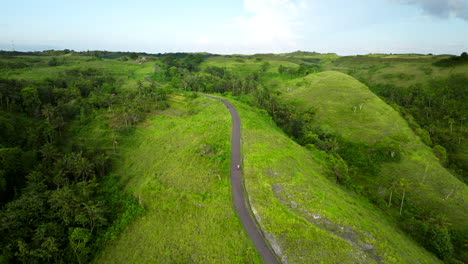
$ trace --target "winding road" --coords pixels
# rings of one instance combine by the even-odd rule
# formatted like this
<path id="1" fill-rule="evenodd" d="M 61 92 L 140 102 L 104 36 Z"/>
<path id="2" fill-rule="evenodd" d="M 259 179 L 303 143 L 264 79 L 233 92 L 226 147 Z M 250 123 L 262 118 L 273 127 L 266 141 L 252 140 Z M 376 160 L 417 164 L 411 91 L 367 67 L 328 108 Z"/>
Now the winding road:
<path id="1" fill-rule="evenodd" d="M 152 85 L 157 87 L 161 87 L 161 85 L 156 83 L 152 81 L 151 81 L 149 76 L 145 77 L 144 76 L 144 80 Z M 159 68 L 156 64 L 154 67 L 154 71 L 155 73 L 158 72 Z"/>
<path id="2" fill-rule="evenodd" d="M 240 139 L 240 118 L 235 108 L 230 103 L 225 100 L 207 95 L 203 96 L 220 101 L 227 107 L 231 115 L 232 119 L 231 155 L 230 164 L 230 177 L 232 196 L 233 202 L 238 215 L 247 233 L 265 264 L 280 264 L 276 256 L 259 229 L 252 215 L 245 197 L 242 178 L 242 171 L 239 166 L 241 165 L 241 155 L 240 148 L 241 144 Z M 151 81 L 149 77 L 145 77 L 144 80 L 154 86 L 161 87 L 160 85 Z M 155 72 L 159 71 L 159 67 L 155 65 Z"/>
<path id="3" fill-rule="evenodd" d="M 279 264 L 275 254 L 267 243 L 265 239 L 252 216 L 245 198 L 242 177 L 242 170 L 238 169 L 238 165 L 241 165 L 241 155 L 240 148 L 241 144 L 240 139 L 240 118 L 235 108 L 227 101 L 207 95 L 203 95 L 205 96 L 222 102 L 228 109 L 231 115 L 232 119 L 231 155 L 230 166 L 230 178 L 233 202 L 238 215 L 248 235 L 253 242 L 255 247 L 265 263 L 270 264 Z"/>

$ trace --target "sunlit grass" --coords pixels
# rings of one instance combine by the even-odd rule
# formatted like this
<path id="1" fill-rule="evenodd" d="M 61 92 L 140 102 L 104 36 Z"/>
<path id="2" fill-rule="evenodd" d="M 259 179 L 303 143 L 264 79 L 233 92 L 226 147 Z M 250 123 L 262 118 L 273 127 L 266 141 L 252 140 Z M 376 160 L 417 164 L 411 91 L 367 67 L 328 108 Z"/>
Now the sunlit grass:
<path id="1" fill-rule="evenodd" d="M 357 141 L 362 141 L 372 144 L 389 137 L 399 136 L 403 135 L 409 139 L 408 143 L 401 145 L 402 159 L 401 163 L 384 163 L 380 174 L 375 176 L 374 180 L 368 181 L 371 192 L 380 194 L 383 200 L 387 198 L 390 186 L 404 178 L 410 181 L 411 190 L 408 194 L 409 199 L 416 204 L 430 203 L 433 210 L 444 213 L 455 229 L 463 229 L 466 225 L 464 219 L 468 218 L 465 201 L 468 197 L 468 188 L 442 166 L 437 159 L 430 148 L 423 144 L 410 128 L 405 120 L 392 108 L 371 92 L 367 87 L 350 76 L 337 72 L 324 72 L 307 76 L 300 80 L 291 81 L 285 87 L 286 97 L 290 99 L 298 99 L 303 102 L 304 106 L 316 108 L 317 113 L 315 117 L 314 125 L 325 128 L 350 140 Z M 453 191 L 453 195 L 446 196 Z M 296 81 L 300 85 L 295 85 Z"/>
<path id="2" fill-rule="evenodd" d="M 247 188 L 256 214 L 265 231 L 273 237 L 288 263 L 375 263 L 375 258 L 370 254 L 366 254 L 355 245 L 324 228 L 317 227 L 324 219 L 342 227 L 352 229 L 355 235 L 354 242 L 361 246 L 365 244 L 373 245 L 382 263 L 438 263 L 438 260 L 402 234 L 392 221 L 381 215 L 373 205 L 340 187 L 327 177 L 327 170 L 324 164 L 324 153 L 317 150 L 310 151 L 298 145 L 281 132 L 268 117 L 240 103 L 235 103 L 241 117 L 243 162 Z M 319 216 L 322 220 L 316 220 Z"/>
<path id="3" fill-rule="evenodd" d="M 138 219 L 127 228 L 118 239 L 110 243 L 97 262 L 106 263 L 262 263 L 236 215 L 231 199 L 229 179 L 229 143 L 231 123 L 229 114 L 223 105 L 206 98 L 198 98 L 193 103 L 182 101 L 181 96 L 177 96 L 174 101 L 180 112 L 174 117 L 175 112 L 170 109 L 160 115 L 152 117 L 137 130 L 133 138 L 121 147 L 122 161 L 117 170 L 128 190 L 138 196 L 146 210 L 144 216 Z"/>

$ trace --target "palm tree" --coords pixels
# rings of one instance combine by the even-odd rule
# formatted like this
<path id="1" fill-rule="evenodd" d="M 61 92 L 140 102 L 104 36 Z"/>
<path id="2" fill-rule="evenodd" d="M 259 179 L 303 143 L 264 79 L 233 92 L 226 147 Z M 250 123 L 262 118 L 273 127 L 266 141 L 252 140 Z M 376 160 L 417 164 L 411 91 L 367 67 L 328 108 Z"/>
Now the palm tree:
<path id="1" fill-rule="evenodd" d="M 390 208 L 391 206 L 393 192 L 396 188 L 397 186 L 398 188 L 398 182 L 394 181 L 390 184 L 389 191 L 390 189 L 390 194 L 388 203 L 387 207 Z"/>
<path id="2" fill-rule="evenodd" d="M 41 111 L 42 114 L 46 119 L 49 124 L 51 124 L 51 120 L 53 119 L 55 111 L 55 107 L 50 104 L 45 104 L 47 105 L 44 105 Z"/>
<path id="3" fill-rule="evenodd" d="M 48 165 L 51 165 L 58 155 L 58 150 L 52 144 L 48 143 L 48 144 L 43 145 L 40 150 L 40 152 L 44 162 Z"/>
<path id="4" fill-rule="evenodd" d="M 406 190 L 409 184 L 408 180 L 405 178 L 401 178 L 403 179 L 400 179 L 398 186 L 400 188 L 403 190 L 402 198 L 400 208 L 400 215 L 401 217 L 404 202 Z"/>

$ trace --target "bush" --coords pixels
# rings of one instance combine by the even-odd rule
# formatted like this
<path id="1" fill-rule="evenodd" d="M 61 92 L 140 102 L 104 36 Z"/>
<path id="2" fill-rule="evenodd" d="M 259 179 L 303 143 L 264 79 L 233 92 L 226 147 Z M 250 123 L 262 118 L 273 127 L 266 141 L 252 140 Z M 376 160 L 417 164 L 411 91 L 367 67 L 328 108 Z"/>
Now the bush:
<path id="1" fill-rule="evenodd" d="M 459 56 L 453 56 L 446 59 L 439 60 L 433 63 L 433 65 L 440 67 L 451 67 L 463 64 L 468 63 L 468 54 L 465 52 L 464 52 Z"/>
<path id="2" fill-rule="evenodd" d="M 447 261 L 451 260 L 454 252 L 454 248 L 452 243 L 450 234 L 446 227 L 438 225 L 434 223 L 417 219 L 411 214 L 406 216 L 404 220 L 403 218 L 404 229 L 409 233 L 425 248 L 429 251 L 435 254 L 439 258 Z"/>
<path id="3" fill-rule="evenodd" d="M 372 159 L 370 147 L 368 144 L 361 142 L 343 142 L 343 144 L 340 148 L 338 152 L 341 157 L 353 168 L 357 169 L 361 173 L 367 175 L 377 175 L 380 171 L 380 165 Z"/>
<path id="4" fill-rule="evenodd" d="M 432 224 L 426 222 L 422 226 L 422 230 L 424 233 L 425 240 L 421 241 L 424 246 L 430 251 L 436 254 L 439 258 L 444 259 L 450 259 L 453 253 L 453 247 L 448 230 L 445 228 Z"/>
<path id="5" fill-rule="evenodd" d="M 387 138 L 375 144 L 373 153 L 372 154 L 372 158 L 373 160 L 378 162 L 399 161 L 401 160 L 401 155 L 400 146 L 398 142 L 392 139 Z"/>
<path id="6" fill-rule="evenodd" d="M 55 57 L 51 59 L 48 63 L 49 66 L 58 66 L 59 64 L 57 58 L 56 59 Z"/>
<path id="7" fill-rule="evenodd" d="M 438 145 L 436 145 L 433 147 L 433 151 L 436 156 L 440 161 L 441 163 L 445 165 L 447 161 L 447 153 L 446 149 L 442 146 Z"/>
<path id="8" fill-rule="evenodd" d="M 432 146 L 433 143 L 432 142 L 430 135 L 427 130 L 426 130 L 422 128 L 416 128 L 415 132 L 427 146 Z"/>
<path id="9" fill-rule="evenodd" d="M 345 161 L 338 155 L 330 155 L 327 157 L 331 167 L 331 171 L 333 172 L 336 183 L 347 185 L 350 183 L 350 177 L 348 173 L 348 167 Z"/>

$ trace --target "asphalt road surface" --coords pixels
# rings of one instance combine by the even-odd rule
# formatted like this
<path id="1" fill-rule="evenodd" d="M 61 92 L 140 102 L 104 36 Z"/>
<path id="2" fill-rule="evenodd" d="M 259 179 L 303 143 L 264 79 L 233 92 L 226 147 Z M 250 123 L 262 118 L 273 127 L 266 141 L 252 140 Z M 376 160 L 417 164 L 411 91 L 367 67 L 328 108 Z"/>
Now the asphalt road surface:
<path id="1" fill-rule="evenodd" d="M 230 112 L 232 119 L 231 155 L 230 166 L 230 178 L 233 202 L 238 215 L 248 235 L 253 242 L 260 256 L 261 256 L 265 264 L 272 264 L 279 263 L 273 251 L 267 243 L 252 216 L 245 198 L 242 177 L 241 158 L 240 145 L 241 147 L 240 136 L 240 118 L 235 108 L 228 102 L 222 99 L 206 95 L 205 96 L 223 102 Z"/>
<path id="2" fill-rule="evenodd" d="M 241 146 L 240 139 L 240 118 L 235 108 L 228 101 L 207 95 L 203 95 L 205 96 L 222 102 L 227 107 L 230 112 L 232 119 L 231 155 L 230 166 L 230 178 L 233 202 L 238 215 L 247 233 L 265 264 L 279 264 L 279 261 L 273 251 L 267 243 L 252 216 L 245 198 L 242 177 L 241 159 L 240 146 Z M 160 85 L 151 81 L 149 77 L 145 77 L 144 80 L 155 86 L 160 87 Z M 155 65 L 155 72 L 159 71 L 159 67 Z"/>
<path id="3" fill-rule="evenodd" d="M 162 86 L 156 83 L 151 81 L 149 77 L 150 76 L 148 76 L 144 78 L 144 80 L 152 85 L 157 87 L 161 87 Z M 159 70 L 159 68 L 156 64 L 154 67 L 154 72 L 158 72 Z"/>

